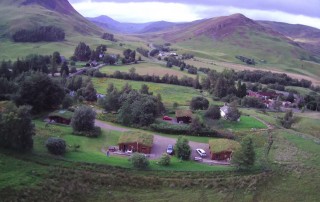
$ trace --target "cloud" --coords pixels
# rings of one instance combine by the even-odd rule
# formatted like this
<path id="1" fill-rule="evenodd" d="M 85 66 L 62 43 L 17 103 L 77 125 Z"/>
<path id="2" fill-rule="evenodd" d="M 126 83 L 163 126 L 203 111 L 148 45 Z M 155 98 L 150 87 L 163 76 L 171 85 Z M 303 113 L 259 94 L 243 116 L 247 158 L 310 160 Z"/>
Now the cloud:
<path id="1" fill-rule="evenodd" d="M 92 0 L 70 0 L 71 3 L 82 2 L 106 2 L 127 3 L 129 2 L 134 3 L 153 2 L 172 3 L 177 3 L 191 5 L 219 6 L 224 6 L 240 8 L 248 9 L 265 10 L 275 10 L 293 14 L 303 15 L 313 17 L 320 17 L 320 0 L 310 0 L 306 1 L 296 0 L 247 0 L 245 1 L 235 0 L 186 0 L 143 0 Z"/>
<path id="2" fill-rule="evenodd" d="M 308 8 L 310 4 L 302 6 L 300 1 L 293 3 L 291 0 L 292 6 L 286 5 L 289 1 L 287 0 L 277 0 L 278 4 L 278 9 L 272 9 L 275 5 L 276 0 L 260 1 L 254 0 L 249 3 L 239 3 L 239 1 L 231 0 L 226 0 L 220 1 L 216 0 L 190 1 L 184 1 L 178 0 L 173 3 L 169 0 L 161 0 L 161 2 L 157 2 L 138 0 L 133 2 L 133 0 L 122 0 L 115 2 L 107 2 L 104 0 L 70 0 L 74 7 L 78 11 L 83 15 L 89 17 L 95 17 L 99 15 L 106 15 L 122 22 L 143 22 L 160 21 L 162 20 L 174 22 L 183 22 L 192 21 L 200 19 L 226 15 L 237 13 L 241 13 L 255 20 L 266 20 L 291 23 L 292 24 L 302 24 L 320 28 L 320 17 L 316 17 L 312 15 L 302 14 L 306 7 Z M 301 8 L 299 12 L 293 12 L 300 4 Z M 320 0 L 309 0 L 309 2 L 313 3 Z M 319 7 L 317 3 L 313 9 Z"/>

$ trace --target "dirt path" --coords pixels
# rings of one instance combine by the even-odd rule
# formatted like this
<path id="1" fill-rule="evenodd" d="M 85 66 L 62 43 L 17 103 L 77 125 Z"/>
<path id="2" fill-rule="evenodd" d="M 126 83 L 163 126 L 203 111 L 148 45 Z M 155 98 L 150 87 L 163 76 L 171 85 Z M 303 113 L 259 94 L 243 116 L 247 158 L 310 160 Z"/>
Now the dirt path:
<path id="1" fill-rule="evenodd" d="M 268 129 L 272 130 L 276 128 L 271 124 L 253 115 L 249 115 L 252 117 L 256 119 L 266 125 Z"/>
<path id="2" fill-rule="evenodd" d="M 114 126 L 109 124 L 105 122 L 99 120 L 95 120 L 95 125 L 102 128 L 102 129 L 111 130 L 122 132 L 130 131 L 128 130 L 130 129 Z"/>

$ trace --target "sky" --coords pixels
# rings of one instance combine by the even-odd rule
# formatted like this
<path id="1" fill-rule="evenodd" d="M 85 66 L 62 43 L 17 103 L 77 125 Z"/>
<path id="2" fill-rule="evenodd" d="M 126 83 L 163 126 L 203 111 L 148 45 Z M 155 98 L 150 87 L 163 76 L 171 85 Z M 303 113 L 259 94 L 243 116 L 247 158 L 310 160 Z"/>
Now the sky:
<path id="1" fill-rule="evenodd" d="M 234 0 L 174 0 L 176 1 L 170 0 L 111 0 L 69 0 L 69 1 L 77 11 L 86 17 L 94 17 L 102 15 L 106 15 L 120 22 L 133 22 L 138 23 L 158 21 L 183 22 L 187 22 L 207 18 L 229 15 L 236 13 L 241 13 L 250 18 L 256 20 L 265 20 L 283 22 L 294 24 L 302 24 L 319 28 L 320 30 L 320 0 Z"/>

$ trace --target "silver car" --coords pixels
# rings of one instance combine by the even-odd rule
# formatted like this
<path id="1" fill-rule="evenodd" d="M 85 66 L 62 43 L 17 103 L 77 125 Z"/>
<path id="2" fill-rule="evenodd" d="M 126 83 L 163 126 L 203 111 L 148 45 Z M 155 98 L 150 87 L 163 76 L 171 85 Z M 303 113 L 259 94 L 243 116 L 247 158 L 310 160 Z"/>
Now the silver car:
<path id="1" fill-rule="evenodd" d="M 196 149 L 197 153 L 202 157 L 206 157 L 207 154 L 206 153 L 203 149 L 198 149 L 200 148 Z"/>

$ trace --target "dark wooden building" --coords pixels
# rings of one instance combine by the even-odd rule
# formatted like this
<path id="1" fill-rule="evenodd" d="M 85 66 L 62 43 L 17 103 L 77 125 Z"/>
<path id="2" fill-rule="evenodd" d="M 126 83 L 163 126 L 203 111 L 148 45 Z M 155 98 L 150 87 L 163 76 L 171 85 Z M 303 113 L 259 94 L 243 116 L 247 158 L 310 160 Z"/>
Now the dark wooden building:
<path id="1" fill-rule="evenodd" d="M 179 123 L 182 122 L 186 124 L 187 124 L 191 123 L 192 117 L 192 111 L 190 110 L 177 110 L 175 113 L 177 122 Z"/>
<path id="2" fill-rule="evenodd" d="M 150 154 L 151 152 L 152 147 L 153 143 L 153 135 L 143 133 L 139 132 L 130 132 L 125 134 L 120 137 L 118 145 L 119 145 L 119 150 L 125 152 L 129 151 L 133 152 L 137 152 L 146 154 Z"/>
<path id="3" fill-rule="evenodd" d="M 48 118 L 50 122 L 53 122 L 61 124 L 69 125 L 71 123 L 72 115 L 73 117 L 73 112 L 72 112 L 65 110 L 61 110 L 53 112 L 48 115 Z"/>
<path id="4" fill-rule="evenodd" d="M 237 142 L 233 140 L 225 139 L 215 139 L 209 141 L 210 157 L 212 160 L 216 160 L 221 161 L 231 160 L 233 151 L 234 151 L 240 147 L 240 144 Z"/>

